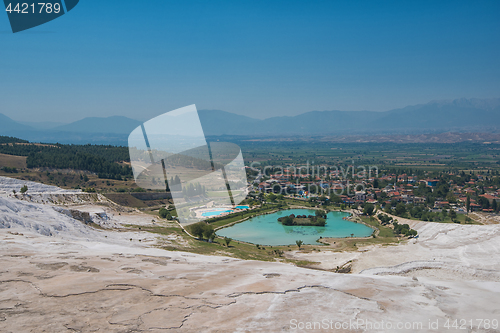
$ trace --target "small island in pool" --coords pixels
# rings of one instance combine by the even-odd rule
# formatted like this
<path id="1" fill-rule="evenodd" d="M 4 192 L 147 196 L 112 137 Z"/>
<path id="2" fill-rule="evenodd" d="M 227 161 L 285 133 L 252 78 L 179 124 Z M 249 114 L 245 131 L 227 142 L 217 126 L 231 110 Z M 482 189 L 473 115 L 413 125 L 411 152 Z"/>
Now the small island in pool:
<path id="1" fill-rule="evenodd" d="M 284 225 L 289 226 L 320 226 L 324 227 L 326 224 L 326 212 L 317 210 L 315 216 L 311 215 L 299 215 L 291 214 L 291 215 L 278 218 L 278 221 Z"/>

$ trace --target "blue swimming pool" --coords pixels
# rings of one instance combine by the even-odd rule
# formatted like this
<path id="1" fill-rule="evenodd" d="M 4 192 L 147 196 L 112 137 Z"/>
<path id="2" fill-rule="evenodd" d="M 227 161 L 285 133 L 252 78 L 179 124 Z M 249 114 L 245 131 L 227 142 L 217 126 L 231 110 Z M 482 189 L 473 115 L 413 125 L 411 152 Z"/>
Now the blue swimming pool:
<path id="1" fill-rule="evenodd" d="M 249 206 L 242 205 L 240 206 L 236 206 L 237 209 L 249 209 Z"/>
<path id="2" fill-rule="evenodd" d="M 223 213 L 228 213 L 233 211 L 231 210 L 227 210 L 223 209 L 221 210 L 216 210 L 202 213 L 201 215 L 205 217 L 208 217 L 215 216 L 219 215 Z"/>

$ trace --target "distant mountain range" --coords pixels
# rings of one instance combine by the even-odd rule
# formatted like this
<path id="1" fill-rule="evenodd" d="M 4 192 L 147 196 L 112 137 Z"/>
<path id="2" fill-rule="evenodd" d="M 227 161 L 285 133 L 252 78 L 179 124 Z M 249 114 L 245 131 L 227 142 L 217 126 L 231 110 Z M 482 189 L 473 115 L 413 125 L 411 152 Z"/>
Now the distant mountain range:
<path id="1" fill-rule="evenodd" d="M 500 130 L 500 99 L 481 100 L 477 99 L 459 99 L 452 101 L 437 101 L 384 112 L 362 111 L 314 111 L 291 117 L 274 117 L 263 120 L 258 120 L 221 111 L 200 111 L 200 116 L 206 135 L 236 135 L 271 136 L 352 135 L 436 133 L 454 131 L 485 132 L 495 132 Z"/>
<path id="2" fill-rule="evenodd" d="M 30 123 L 30 126 L 15 121 L 0 113 L 0 135 L 12 136 L 28 140 L 33 142 L 79 144 L 99 144 L 122 145 L 127 145 L 127 138 L 131 131 L 141 124 L 142 122 L 125 117 L 119 116 L 115 116 L 104 118 L 94 117 L 90 117 L 68 124 L 63 125 L 51 123 L 44 123 L 40 124 Z"/>
<path id="3" fill-rule="evenodd" d="M 0 134 L 1 132 L 3 136 L 4 135 L 11 133 L 22 133 L 33 130 L 33 128 L 29 126 L 16 122 L 10 118 L 0 113 Z"/>
<path id="4" fill-rule="evenodd" d="M 42 122 L 33 122 L 21 121 L 18 123 L 25 125 L 26 125 L 38 130 L 49 130 L 57 127 L 60 126 L 66 125 L 65 123 L 55 122 L 46 121 Z"/>
<path id="5" fill-rule="evenodd" d="M 129 135 L 132 130 L 141 125 L 142 122 L 121 116 L 112 116 L 107 118 L 91 117 L 85 118 L 81 120 L 65 125 L 54 128 L 55 131 L 68 132 L 102 133 L 125 134 Z"/>
<path id="6" fill-rule="evenodd" d="M 487 132 L 492 133 L 500 131 L 500 98 L 498 99 L 460 99 L 449 101 L 437 101 L 383 112 L 363 111 L 314 111 L 291 117 L 286 116 L 269 118 L 262 120 L 218 110 L 199 110 L 202 125 L 207 136 L 235 135 L 256 137 L 271 136 L 299 137 L 304 136 L 327 136 L 392 135 L 455 132 Z M 120 116 L 116 116 L 104 118 L 90 117 L 65 125 L 54 123 L 19 123 L 0 113 L 0 135 L 14 136 L 36 142 L 52 142 L 82 144 L 88 143 L 101 144 L 126 145 L 128 134 L 139 125 L 140 121 Z"/>

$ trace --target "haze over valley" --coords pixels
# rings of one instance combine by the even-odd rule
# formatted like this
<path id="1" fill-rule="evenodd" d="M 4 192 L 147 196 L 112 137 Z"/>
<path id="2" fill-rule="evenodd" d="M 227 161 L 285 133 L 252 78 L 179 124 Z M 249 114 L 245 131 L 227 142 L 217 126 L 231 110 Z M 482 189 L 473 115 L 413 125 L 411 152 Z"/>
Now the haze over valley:
<path id="1" fill-rule="evenodd" d="M 299 138 L 313 136 L 323 136 L 344 137 L 344 142 L 354 142 L 358 140 L 350 136 L 373 136 L 378 142 L 393 141 L 394 139 L 383 138 L 379 135 L 405 135 L 438 134 L 446 132 L 465 133 L 499 133 L 500 126 L 500 99 L 459 99 L 451 101 L 437 101 L 383 112 L 365 111 L 313 111 L 292 117 L 273 117 L 262 120 L 218 110 L 200 110 L 199 114 L 206 136 L 231 135 L 257 137 L 287 137 Z M 45 123 L 30 126 L 20 123 L 0 114 L 0 130 L 3 134 L 36 142 L 86 144 L 103 144 L 126 145 L 128 136 L 132 130 L 143 122 L 121 116 L 114 116 L 102 118 L 96 117 L 84 118 L 69 124 Z"/>

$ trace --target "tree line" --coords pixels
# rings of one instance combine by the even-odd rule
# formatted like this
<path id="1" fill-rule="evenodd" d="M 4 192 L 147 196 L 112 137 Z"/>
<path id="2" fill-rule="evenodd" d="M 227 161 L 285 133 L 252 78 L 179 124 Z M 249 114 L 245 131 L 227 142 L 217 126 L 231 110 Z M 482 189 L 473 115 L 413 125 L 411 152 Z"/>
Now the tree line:
<path id="1" fill-rule="evenodd" d="M 28 143 L 29 141 L 24 140 L 13 137 L 5 136 L 0 136 L 0 144 L 13 143 Z"/>
<path id="2" fill-rule="evenodd" d="M 98 174 L 99 178 L 116 179 L 120 180 L 124 178 L 128 178 L 133 176 L 131 166 L 117 164 L 117 162 L 129 161 L 129 157 L 128 148 L 108 145 L 69 145 L 57 144 L 53 145 L 17 144 L 12 145 L 0 145 L 0 153 L 27 157 L 26 163 L 28 168 L 44 168 L 69 169 L 90 171 Z"/>

